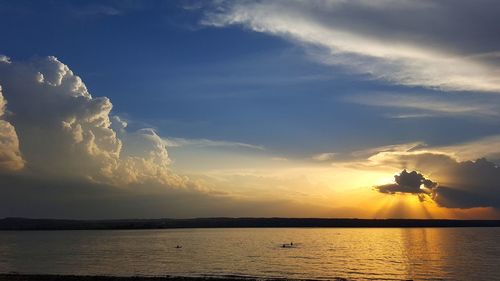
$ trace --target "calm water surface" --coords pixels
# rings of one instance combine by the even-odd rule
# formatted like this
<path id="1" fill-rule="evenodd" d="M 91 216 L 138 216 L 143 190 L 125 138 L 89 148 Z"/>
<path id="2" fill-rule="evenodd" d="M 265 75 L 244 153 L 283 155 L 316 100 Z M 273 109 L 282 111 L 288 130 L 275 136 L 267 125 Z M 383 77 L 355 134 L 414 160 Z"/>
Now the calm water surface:
<path id="1" fill-rule="evenodd" d="M 305 228 L 286 228 L 242 229 L 199 229 L 100 231 L 58 231 L 0 232 L 0 272 L 102 275 L 222 275 L 326 279 L 341 277 L 356 280 L 500 280 L 500 228 L 417 228 L 405 229 L 391 228 L 387 229 Z M 294 242 L 294 248 L 281 248 L 282 243 Z M 177 244 L 182 245 L 182 249 L 175 249 Z"/>

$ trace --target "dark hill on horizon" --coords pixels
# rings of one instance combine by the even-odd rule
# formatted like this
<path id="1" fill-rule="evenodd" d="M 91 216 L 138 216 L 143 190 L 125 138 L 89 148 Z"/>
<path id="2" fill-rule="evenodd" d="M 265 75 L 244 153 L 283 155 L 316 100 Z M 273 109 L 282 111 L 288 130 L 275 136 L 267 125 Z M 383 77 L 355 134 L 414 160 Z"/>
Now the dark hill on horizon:
<path id="1" fill-rule="evenodd" d="M 106 220 L 84 220 L 50 219 L 10 218 L 0 219 L 0 230 L 79 230 L 144 229 L 198 228 L 247 228 L 280 227 L 500 227 L 500 220 L 459 220 L 437 219 L 357 219 L 335 218 L 239 218 L 219 217 L 219 218 L 163 219 L 128 219 Z"/>

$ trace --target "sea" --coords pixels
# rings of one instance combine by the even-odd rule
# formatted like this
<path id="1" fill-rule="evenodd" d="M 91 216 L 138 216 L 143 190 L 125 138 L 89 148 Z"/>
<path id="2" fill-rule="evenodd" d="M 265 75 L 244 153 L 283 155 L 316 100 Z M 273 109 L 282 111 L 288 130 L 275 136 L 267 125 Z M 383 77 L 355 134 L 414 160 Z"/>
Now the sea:
<path id="1" fill-rule="evenodd" d="M 0 273 L 142 276 L 163 276 L 168 275 L 189 276 L 244 277 L 330 280 L 337 278 L 355 280 L 500 280 L 500 228 L 213 228 L 189 229 L 141 230 L 89 230 L 67 231 L 0 231 Z"/>

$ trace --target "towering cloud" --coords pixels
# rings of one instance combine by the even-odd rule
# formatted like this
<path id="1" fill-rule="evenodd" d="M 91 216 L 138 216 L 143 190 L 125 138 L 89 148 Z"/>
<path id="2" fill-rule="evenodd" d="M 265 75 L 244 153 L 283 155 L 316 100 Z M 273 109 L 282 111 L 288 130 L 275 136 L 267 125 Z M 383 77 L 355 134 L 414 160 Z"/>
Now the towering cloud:
<path id="1" fill-rule="evenodd" d="M 188 179 L 173 174 L 169 169 L 170 162 L 165 145 L 159 136 L 151 129 L 145 129 L 130 133 L 126 129 L 126 123 L 118 118 L 110 118 L 112 104 L 108 98 L 104 97 L 95 98 L 91 96 L 81 79 L 55 57 L 37 58 L 27 62 L 12 62 L 4 56 L 0 63 L 0 83 L 3 87 L 3 92 L 9 103 L 9 119 L 11 124 L 1 121 L 2 151 L 8 151 L 1 154 L 3 166 L 7 165 L 18 169 L 22 167 L 21 153 L 26 163 L 25 172 L 46 177 L 71 178 L 88 179 L 92 181 L 111 184 L 124 184 L 142 182 L 154 182 L 171 186 L 188 186 Z M 16 131 L 19 138 L 20 153 L 17 147 Z M 5 101 L 2 97 L 2 114 Z"/>
<path id="2" fill-rule="evenodd" d="M 17 135 L 15 130 L 13 126 L 8 122 L 4 120 L 0 120 L 0 172 L 5 171 L 10 171 L 22 169 L 24 166 L 24 160 L 23 160 L 19 150 L 19 143 Z M 4 118 L 7 103 L 2 94 L 2 89 L 0 85 L 0 118 Z"/>
<path id="3" fill-rule="evenodd" d="M 187 178 L 172 173 L 169 168 L 170 161 L 165 142 L 153 129 L 145 128 L 132 133 L 128 133 L 122 130 L 119 134 L 123 143 L 116 179 L 125 182 L 155 182 L 172 187 L 185 187 L 187 186 L 194 187 L 193 183 Z"/>

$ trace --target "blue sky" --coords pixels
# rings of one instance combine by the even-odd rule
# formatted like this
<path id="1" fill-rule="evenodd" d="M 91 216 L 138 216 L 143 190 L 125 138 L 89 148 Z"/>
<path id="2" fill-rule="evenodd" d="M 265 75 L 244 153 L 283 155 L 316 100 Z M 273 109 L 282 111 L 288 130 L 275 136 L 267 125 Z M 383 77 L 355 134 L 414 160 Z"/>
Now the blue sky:
<path id="1" fill-rule="evenodd" d="M 452 116 L 406 120 L 392 120 L 386 115 L 409 112 L 387 107 L 372 108 L 347 102 L 343 98 L 352 94 L 370 95 L 375 92 L 386 92 L 398 94 L 427 94 L 444 96 L 421 87 L 405 87 L 375 80 L 362 74 L 347 73 L 340 68 L 322 65 L 308 58 L 303 49 L 287 40 L 237 27 L 216 28 L 199 25 L 203 10 L 186 10 L 186 2 L 178 1 L 114 2 L 90 1 L 51 1 L 42 3 L 37 1 L 3 1 L 1 32 L 7 39 L 2 44 L 1 52 L 15 59 L 24 59 L 36 56 L 55 55 L 81 76 L 94 96 L 108 96 L 114 103 L 114 112 L 136 122 L 145 123 L 158 129 L 163 135 L 187 138 L 203 138 L 244 142 L 264 146 L 279 153 L 304 155 L 325 150 L 351 150 L 387 144 L 420 140 L 432 144 L 460 142 L 500 132 L 498 125 L 490 120 L 478 120 L 465 116 Z"/>
<path id="2" fill-rule="evenodd" d="M 324 167 L 361 159 L 362 152 L 375 149 L 371 156 L 386 152 L 377 148 L 413 143 L 442 152 L 456 149 L 457 162 L 484 157 L 498 163 L 498 149 L 479 153 L 479 149 L 500 134 L 499 116 L 500 84 L 497 78 L 498 40 L 490 38 L 495 26 L 487 21 L 495 16 L 487 9 L 462 2 L 458 4 L 427 2 L 356 1 L 346 4 L 339 1 L 313 2 L 293 1 L 288 5 L 279 1 L 215 1 L 211 2 L 183 1 L 0 1 L 0 53 L 14 61 L 25 62 L 53 55 L 83 80 L 92 97 L 108 97 L 114 106 L 110 116 L 118 116 L 127 122 L 127 133 L 150 127 L 166 142 L 173 170 L 193 178 L 204 178 L 216 168 L 233 166 L 241 161 L 241 167 L 275 165 L 254 160 L 263 157 L 296 161 L 295 167 L 313 163 L 313 157 L 322 154 L 336 155 L 333 163 L 319 163 Z M 470 24 L 457 22 L 456 18 L 472 9 L 479 15 L 471 15 Z M 4 85 L 8 111 L 10 102 L 15 107 Z M 485 1 L 490 10 L 498 9 L 496 3 Z M 389 177 L 405 167 L 394 167 Z M 463 30 L 463 38 L 452 34 Z"/>

